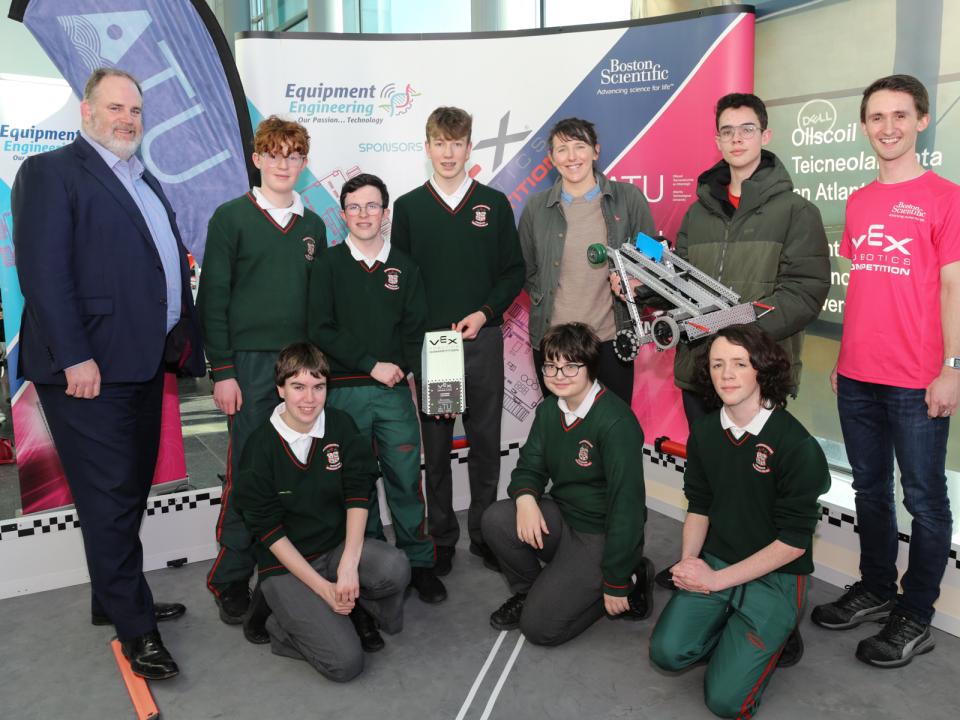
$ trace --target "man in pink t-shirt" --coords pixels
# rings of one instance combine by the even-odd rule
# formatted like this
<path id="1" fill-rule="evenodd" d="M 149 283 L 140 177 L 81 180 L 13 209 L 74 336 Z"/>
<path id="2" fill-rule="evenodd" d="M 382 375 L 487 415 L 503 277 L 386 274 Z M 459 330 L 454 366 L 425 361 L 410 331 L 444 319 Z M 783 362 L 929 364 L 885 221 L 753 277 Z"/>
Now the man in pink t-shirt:
<path id="1" fill-rule="evenodd" d="M 879 667 L 899 667 L 935 647 L 929 627 L 951 545 L 952 523 L 945 472 L 949 418 L 956 410 L 960 393 L 960 219 L 960 187 L 921 167 L 916 151 L 918 135 L 930 124 L 928 93 L 920 81 L 904 74 L 878 79 L 863 92 L 860 123 L 878 158 L 878 179 L 853 194 L 848 201 L 840 253 L 852 261 L 839 358 L 831 378 L 852 473 L 861 551 L 859 580 L 836 601 L 814 608 L 812 620 L 827 629 L 844 630 L 870 620 L 886 623 L 879 633 L 858 643 L 857 658 Z M 893 458 L 900 467 L 905 506 L 912 516 L 909 562 L 898 597 L 896 562 L 899 542 L 894 500 Z"/>

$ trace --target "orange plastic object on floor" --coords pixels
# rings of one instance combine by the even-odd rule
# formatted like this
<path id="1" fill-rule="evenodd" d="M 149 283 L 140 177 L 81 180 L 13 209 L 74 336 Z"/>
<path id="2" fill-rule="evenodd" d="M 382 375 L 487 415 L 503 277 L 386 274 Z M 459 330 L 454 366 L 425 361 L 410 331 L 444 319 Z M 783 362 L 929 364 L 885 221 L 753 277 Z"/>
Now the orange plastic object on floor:
<path id="1" fill-rule="evenodd" d="M 134 674 L 127 659 L 122 652 L 120 641 L 115 638 L 111 642 L 111 648 L 122 678 L 125 684 L 134 707 L 138 720 L 157 720 L 160 716 L 160 712 L 156 704 L 146 680 Z"/>

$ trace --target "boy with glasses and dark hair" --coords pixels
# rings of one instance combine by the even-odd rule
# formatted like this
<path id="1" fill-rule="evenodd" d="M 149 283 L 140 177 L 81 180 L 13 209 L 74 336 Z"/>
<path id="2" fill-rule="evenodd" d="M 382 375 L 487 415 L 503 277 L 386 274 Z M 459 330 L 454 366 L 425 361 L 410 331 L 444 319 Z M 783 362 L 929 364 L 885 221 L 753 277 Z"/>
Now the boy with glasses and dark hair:
<path id="1" fill-rule="evenodd" d="M 796 396 L 801 372 L 801 356 L 805 327 L 817 318 L 830 287 L 829 247 L 818 208 L 794 192 L 792 180 L 780 160 L 765 148 L 772 138 L 764 102 L 754 94 L 734 93 L 721 97 L 715 106 L 716 143 L 723 159 L 699 176 L 696 202 L 689 207 L 677 235 L 675 253 L 741 295 L 742 301 L 756 301 L 774 308 L 756 323 L 783 348 L 790 363 L 790 394 Z M 698 377 L 697 369 L 705 356 L 710 342 L 706 339 L 677 346 L 674 369 L 675 383 L 681 390 L 684 409 L 689 426 L 709 411 L 703 399 L 712 392 Z M 781 658 L 782 666 L 795 663 L 803 653 L 798 634 Z M 669 566 L 657 576 L 657 583 L 672 589 Z"/>
<path id="2" fill-rule="evenodd" d="M 600 358 L 600 343 L 594 332 L 580 322 L 550 328 L 541 342 L 543 378 L 555 398 L 546 399 L 539 407 L 508 489 L 510 498 L 493 504 L 483 515 L 483 534 L 497 556 L 513 595 L 490 616 L 491 626 L 502 631 L 519 627 L 531 643 L 556 646 L 578 635 L 604 614 L 644 619 L 652 610 L 653 565 L 642 555 L 646 512 L 642 459 L 643 433 L 629 406 L 595 380 Z"/>
<path id="3" fill-rule="evenodd" d="M 916 77 L 894 74 L 877 80 L 864 90 L 860 111 L 861 126 L 877 157 L 878 179 L 852 194 L 847 202 L 840 254 L 852 261 L 838 361 L 831 378 L 852 475 L 860 546 L 860 578 L 835 601 L 816 607 L 810 617 L 821 627 L 843 631 L 867 622 L 884 622 L 880 632 L 859 642 L 855 657 L 877 667 L 898 667 L 935 648 L 930 626 L 950 550 L 953 525 L 945 471 L 949 425 L 960 395 L 960 187 L 921 166 L 917 153 L 918 137 L 930 124 L 928 91 Z M 912 517 L 908 566 L 898 585 L 897 559 L 900 545 L 894 492 L 894 459 L 899 467 L 905 507 Z"/>
<path id="4" fill-rule="evenodd" d="M 418 266 L 382 235 L 382 227 L 389 217 L 387 188 L 379 177 L 363 173 L 345 182 L 339 200 L 349 232 L 344 242 L 326 251 L 319 260 L 310 290 L 309 337 L 331 358 L 329 405 L 350 413 L 363 435 L 375 441 L 398 548 L 406 552 L 412 568 L 411 584 L 424 602 L 437 603 L 447 598 L 445 587 L 434 572 L 434 544 L 425 527 L 425 507 L 420 486 L 420 435 L 418 417 L 407 379 L 409 373 L 418 374 L 427 313 L 426 298 Z M 376 493 L 370 502 L 367 536 L 384 538 Z"/>
<path id="5" fill-rule="evenodd" d="M 483 540 L 480 524 L 483 511 L 495 501 L 500 474 L 501 420 L 504 390 L 502 316 L 519 293 L 525 272 L 513 212 L 505 194 L 471 179 L 465 167 L 471 151 L 472 117 L 459 107 L 439 107 L 431 113 L 426 124 L 426 153 L 434 169 L 428 182 L 398 198 L 394 206 L 391 243 L 408 254 L 421 269 L 427 300 L 427 330 L 455 330 L 462 333 L 467 407 L 462 419 L 470 450 L 467 462 L 471 497 L 467 520 L 471 552 L 483 558 L 485 567 L 497 570 L 496 559 Z M 446 575 L 451 569 L 460 530 L 454 510 L 450 458 L 454 418 L 421 416 L 430 533 L 437 543 L 436 575 Z"/>
<path id="6" fill-rule="evenodd" d="M 206 581 L 214 594 L 223 622 L 241 624 L 250 602 L 249 580 L 255 566 L 250 534 L 232 507 L 231 491 L 244 443 L 251 432 L 267 420 L 278 399 L 272 371 L 279 350 L 292 342 L 307 340 L 308 280 L 315 257 L 326 248 L 326 229 L 320 217 L 305 207 L 294 188 L 307 162 L 310 144 L 306 129 L 301 124 L 272 116 L 260 123 L 254 137 L 253 163 L 261 172 L 262 185 L 218 208 L 210 220 L 197 301 L 214 383 L 214 403 L 228 418 L 230 442 L 217 534 L 220 550 Z M 247 626 L 244 632 L 252 642 L 266 642 L 265 634 Z"/>

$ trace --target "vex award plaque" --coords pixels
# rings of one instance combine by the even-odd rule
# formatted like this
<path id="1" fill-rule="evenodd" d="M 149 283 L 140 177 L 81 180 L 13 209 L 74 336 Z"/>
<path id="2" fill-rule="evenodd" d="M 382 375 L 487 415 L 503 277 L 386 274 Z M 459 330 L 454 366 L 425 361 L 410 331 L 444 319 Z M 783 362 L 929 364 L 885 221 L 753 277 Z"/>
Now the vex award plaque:
<path id="1" fill-rule="evenodd" d="M 421 412 L 430 415 L 440 415 L 454 413 L 461 413 L 466 409 L 462 336 L 459 332 L 449 331 L 426 332 L 422 352 L 422 385 Z"/>

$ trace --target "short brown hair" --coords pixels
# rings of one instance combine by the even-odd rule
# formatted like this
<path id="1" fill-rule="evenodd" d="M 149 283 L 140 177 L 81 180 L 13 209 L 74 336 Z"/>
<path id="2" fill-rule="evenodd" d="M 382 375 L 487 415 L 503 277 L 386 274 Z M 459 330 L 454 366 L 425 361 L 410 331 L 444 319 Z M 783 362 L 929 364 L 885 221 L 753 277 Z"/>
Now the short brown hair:
<path id="1" fill-rule="evenodd" d="M 275 366 L 275 383 L 277 387 L 283 387 L 287 379 L 305 371 L 315 378 L 328 378 L 330 374 L 329 364 L 325 356 L 316 346 L 306 342 L 302 342 L 289 345 L 282 349 L 279 354 Z"/>
<path id="2" fill-rule="evenodd" d="M 581 363 L 585 366 L 590 380 L 596 380 L 600 356 L 600 341 L 593 331 L 584 323 L 572 322 L 551 327 L 546 333 L 541 341 L 540 348 L 544 361 L 554 362 L 562 357 L 571 363 Z"/>
<path id="3" fill-rule="evenodd" d="M 310 141 L 309 134 L 304 126 L 297 122 L 285 120 L 275 115 L 271 115 L 259 124 L 253 139 L 254 151 L 259 154 L 266 153 L 277 154 L 286 145 L 288 154 L 295 152 L 304 155 L 309 155 Z"/>
<path id="4" fill-rule="evenodd" d="M 882 90 L 887 90 L 906 93 L 912 96 L 917 114 L 919 119 L 929 114 L 929 98 L 927 90 L 920 80 L 913 76 L 904 74 L 896 74 L 877 79 L 864 90 L 860 108 L 860 119 L 863 124 L 866 120 L 866 109 L 869 98 L 875 93 Z"/>
<path id="5" fill-rule="evenodd" d="M 472 132 L 472 116 L 460 108 L 449 106 L 437 107 L 430 115 L 426 124 L 426 137 L 428 141 L 432 138 L 451 140 L 457 140 L 465 138 L 469 143 Z"/>
<path id="6" fill-rule="evenodd" d="M 131 74 L 118 68 L 104 67 L 100 67 L 93 71 L 86 82 L 83 93 L 83 100 L 88 102 L 92 98 L 98 85 L 107 77 L 121 77 L 130 80 L 136 87 L 142 99 L 143 96 L 142 89 L 137 79 Z"/>

